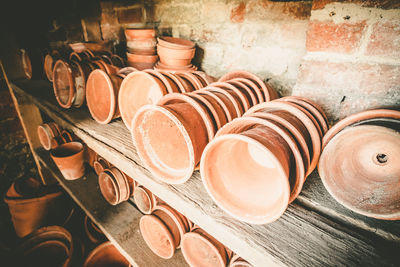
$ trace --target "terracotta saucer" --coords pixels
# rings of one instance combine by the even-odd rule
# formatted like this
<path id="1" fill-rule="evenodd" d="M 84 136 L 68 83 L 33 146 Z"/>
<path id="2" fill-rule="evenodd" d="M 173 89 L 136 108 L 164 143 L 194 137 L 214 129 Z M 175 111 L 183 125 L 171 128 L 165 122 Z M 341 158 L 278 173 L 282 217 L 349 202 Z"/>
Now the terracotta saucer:
<path id="1" fill-rule="evenodd" d="M 236 82 L 240 82 L 246 85 L 256 96 L 258 101 L 256 102 L 260 103 L 265 102 L 265 99 L 263 94 L 257 84 L 250 80 L 245 78 L 235 78 L 231 80 L 228 81 Z"/>
<path id="2" fill-rule="evenodd" d="M 360 121 L 375 118 L 387 118 L 400 119 L 400 111 L 392 109 L 375 109 L 371 110 L 368 110 L 353 114 L 341 120 L 334 125 L 329 130 L 325 135 L 322 140 L 322 149 L 326 146 L 335 135 L 348 126 Z"/>
<path id="3" fill-rule="evenodd" d="M 135 188 L 134 195 L 133 194 L 134 201 L 138 209 L 144 214 L 151 214 L 154 208 L 151 191 L 140 185 Z"/>
<path id="4" fill-rule="evenodd" d="M 166 36 L 162 36 L 157 38 L 158 43 L 163 46 L 176 49 L 190 49 L 195 47 L 195 43 L 191 41 L 179 38 L 170 37 Z"/>
<path id="5" fill-rule="evenodd" d="M 223 89 L 232 91 L 240 100 L 241 104 L 243 110 L 246 111 L 251 107 L 251 98 L 247 91 L 239 89 L 240 87 L 238 88 L 231 84 L 226 82 L 215 82 L 210 85 L 210 86 L 217 87 Z"/>
<path id="6" fill-rule="evenodd" d="M 211 84 L 211 83 L 216 81 L 217 80 L 213 77 L 202 71 L 194 71 L 193 74 L 197 75 L 203 79 L 206 83 L 207 85 Z"/>
<path id="7" fill-rule="evenodd" d="M 105 170 L 98 176 L 99 185 L 101 192 L 106 201 L 112 205 L 117 205 L 120 201 L 120 195 L 118 185 L 115 180 L 113 175 L 109 170 Z"/>
<path id="8" fill-rule="evenodd" d="M 167 77 L 176 84 L 177 89 L 178 91 L 176 92 L 181 93 L 186 92 L 187 89 L 185 88 L 186 82 L 184 86 L 184 81 L 182 81 L 182 79 L 175 74 L 167 71 L 158 70 L 160 73 Z"/>
<path id="9" fill-rule="evenodd" d="M 242 82 L 234 80 L 230 80 L 226 82 L 228 83 L 243 91 L 245 91 L 247 96 L 249 97 L 250 102 L 250 106 L 253 106 L 259 103 L 256 95 L 252 89 L 248 86 Z"/>
<path id="10" fill-rule="evenodd" d="M 198 90 L 204 87 L 200 80 L 193 74 L 189 72 L 176 72 L 177 75 L 183 78 L 186 78 L 191 83 L 195 90 Z"/>
<path id="11" fill-rule="evenodd" d="M 322 153 L 318 168 L 320 176 L 327 190 L 339 203 L 357 213 L 370 217 L 386 220 L 400 220 L 400 193 L 399 189 L 400 179 L 400 166 L 397 161 L 400 157 L 400 137 L 399 132 L 385 127 L 370 125 L 360 125 L 344 129 L 334 136 L 326 146 Z"/>
<path id="12" fill-rule="evenodd" d="M 214 91 L 214 93 L 209 91 L 210 90 L 197 90 L 199 91 L 194 91 L 193 94 L 198 94 L 208 96 L 212 98 L 221 106 L 224 111 L 224 112 L 227 122 L 231 121 L 231 120 L 237 116 L 235 107 L 233 105 L 230 100 L 223 95 L 219 97 Z"/>
<path id="13" fill-rule="evenodd" d="M 200 91 L 196 91 L 191 93 L 190 92 L 190 96 L 195 98 L 202 102 L 207 107 L 211 114 L 211 116 L 214 120 L 216 125 L 217 130 L 227 123 L 227 119 L 223 107 L 218 103 L 216 99 L 211 96 L 206 94 L 202 94 L 202 92 Z"/>
<path id="14" fill-rule="evenodd" d="M 169 93 L 178 92 L 176 85 L 171 81 L 170 81 L 168 77 L 164 76 L 163 74 L 156 70 L 150 69 L 146 69 L 148 70 L 144 70 L 144 72 L 148 73 L 156 77 L 160 80 L 161 80 L 165 87 L 168 94 Z"/>
<path id="15" fill-rule="evenodd" d="M 236 94 L 232 93 L 230 93 L 226 90 L 222 89 L 218 87 L 211 86 L 208 86 L 202 90 L 207 90 L 212 93 L 219 95 L 222 95 L 229 100 L 234 107 L 236 112 L 235 116 L 233 117 L 238 117 L 242 116 L 244 112 L 243 107 L 239 98 Z"/>

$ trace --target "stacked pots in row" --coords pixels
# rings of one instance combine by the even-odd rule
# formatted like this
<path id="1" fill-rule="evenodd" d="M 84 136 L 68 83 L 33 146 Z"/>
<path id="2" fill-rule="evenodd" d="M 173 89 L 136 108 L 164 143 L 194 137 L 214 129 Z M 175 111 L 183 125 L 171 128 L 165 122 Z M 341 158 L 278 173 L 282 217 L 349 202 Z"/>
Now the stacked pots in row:
<path id="1" fill-rule="evenodd" d="M 323 138 L 323 150 L 318 167 L 319 174 L 328 192 L 342 205 L 357 213 L 374 218 L 386 220 L 400 220 L 400 192 L 399 188 L 400 180 L 400 107 L 394 108 L 369 110 L 354 114 L 340 121 L 331 128 Z"/>
<path id="2" fill-rule="evenodd" d="M 40 142 L 42 146 L 45 150 L 49 150 L 54 149 L 59 146 L 65 143 L 72 142 L 73 140 L 72 136 L 71 135 L 68 131 L 61 129 L 56 123 L 52 122 L 48 123 L 45 123 L 41 125 L 38 126 L 37 130 L 37 134 Z"/>
<path id="3" fill-rule="evenodd" d="M 107 124 L 113 120 L 120 117 L 120 110 L 117 99 L 122 81 L 129 73 L 137 71 L 134 67 L 126 67 L 111 73 L 104 70 L 98 69 L 91 72 L 87 80 L 86 87 L 86 99 L 88 108 L 91 115 L 99 124 Z"/>
<path id="4" fill-rule="evenodd" d="M 203 182 L 209 194 L 219 207 L 238 220 L 254 224 L 262 224 L 269 223 L 279 218 L 284 212 L 289 204 L 299 195 L 306 178 L 314 169 L 318 162 L 321 150 L 321 139 L 328 129 L 327 121 L 323 111 L 317 104 L 305 98 L 292 96 L 260 104 L 253 107 L 246 112 L 243 117 L 238 118 L 227 124 L 218 131 L 215 139 L 208 144 L 203 153 L 200 165 L 200 171 Z"/>
<path id="5" fill-rule="evenodd" d="M 158 59 L 155 48 L 157 43 L 156 38 L 156 33 L 155 29 L 125 29 L 125 34 L 127 42 L 127 64 L 139 70 L 152 69 L 154 65 Z"/>
<path id="6" fill-rule="evenodd" d="M 80 107 L 84 104 L 86 93 L 86 82 L 90 73 L 96 69 L 100 69 L 108 73 L 115 73 L 120 67 L 122 63 L 118 60 L 113 60 L 113 55 L 108 52 L 93 52 L 86 50 L 81 53 L 74 52 L 70 54 L 69 60 L 63 59 L 58 59 L 54 64 L 52 71 L 52 77 L 54 93 L 59 104 L 62 108 Z M 51 64 L 52 58 L 47 57 L 48 63 L 45 62 L 45 67 Z"/>
<path id="7" fill-rule="evenodd" d="M 152 192 L 143 186 L 141 185 L 136 185 L 133 197 L 134 198 L 134 202 L 139 211 L 143 213 L 144 214 L 151 214 L 157 205 L 161 204 L 162 202 L 159 198 L 155 196 Z"/>
<path id="8" fill-rule="evenodd" d="M 155 65 L 155 69 L 159 70 L 174 71 L 194 71 L 198 68 L 190 63 L 195 55 L 195 43 L 188 40 L 178 38 L 170 37 L 159 37 L 157 47 L 157 52 L 161 60 Z"/>
<path id="9" fill-rule="evenodd" d="M 199 166 L 200 158 L 205 147 L 213 138 L 218 129 L 235 118 L 241 116 L 251 107 L 259 103 L 272 100 L 276 96 L 276 92 L 255 75 L 244 71 L 230 72 L 218 81 L 202 89 L 190 93 L 170 94 L 165 96 L 155 105 L 148 105 L 141 108 L 136 114 L 133 120 L 131 129 L 134 143 L 138 153 L 144 164 L 156 177 L 165 182 L 173 184 L 183 183 L 190 178 L 195 168 Z"/>
<path id="10" fill-rule="evenodd" d="M 151 70 L 144 70 L 131 73 L 124 78 L 119 91 L 118 102 L 122 119 L 129 130 L 132 125 L 132 120 L 138 110 L 143 106 L 149 104 L 155 104 L 164 96 L 168 94 L 190 92 L 201 89 L 214 80 L 203 72 L 180 72 L 172 73 L 163 71 Z"/>
<path id="11" fill-rule="evenodd" d="M 123 202 L 128 200 L 134 193 L 136 184 L 134 180 L 126 174 L 110 164 L 109 162 L 99 156 L 95 162 L 95 170 L 98 175 L 98 180 L 100 189 L 103 196 L 106 201 L 112 205 L 116 205 Z"/>

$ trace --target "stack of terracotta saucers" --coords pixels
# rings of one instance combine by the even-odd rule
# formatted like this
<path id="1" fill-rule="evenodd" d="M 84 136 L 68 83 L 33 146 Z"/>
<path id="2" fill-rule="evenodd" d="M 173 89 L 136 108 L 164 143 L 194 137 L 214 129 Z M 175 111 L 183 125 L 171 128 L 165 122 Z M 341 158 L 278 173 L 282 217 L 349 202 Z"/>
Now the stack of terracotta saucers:
<path id="1" fill-rule="evenodd" d="M 173 73 L 148 69 L 148 70 L 134 72 L 126 76 L 121 85 L 118 98 L 119 107 L 122 119 L 129 130 L 131 127 L 132 119 L 139 108 L 147 104 L 155 104 L 165 95 L 171 93 L 178 93 L 191 92 L 203 88 L 213 81 L 213 78 L 203 72 L 197 71 L 192 73 L 186 72 L 179 72 Z"/>
<path id="2" fill-rule="evenodd" d="M 37 130 L 37 134 L 40 142 L 43 148 L 47 150 L 54 149 L 60 145 L 66 143 L 74 141 L 71 135 L 68 131 L 61 129 L 57 124 L 53 122 L 48 122 L 50 123 L 45 123 L 38 126 Z"/>
<path id="3" fill-rule="evenodd" d="M 190 63 L 195 55 L 195 43 L 188 40 L 178 38 L 170 37 L 159 37 L 157 47 L 157 52 L 161 60 L 155 65 L 155 69 L 159 70 L 174 71 L 194 71 L 198 68 Z"/>
<path id="4" fill-rule="evenodd" d="M 112 205 L 116 205 L 123 202 L 128 200 L 134 193 L 136 184 L 134 180 L 126 174 L 110 164 L 106 160 L 102 159 L 102 161 L 98 158 L 96 162 L 100 164 L 102 171 L 98 175 L 99 186 L 102 194 L 106 201 Z M 100 170 L 96 168 L 96 172 L 99 172 Z M 99 162 L 104 162 L 104 166 L 102 163 Z"/>
<path id="5" fill-rule="evenodd" d="M 91 72 L 87 80 L 86 89 L 86 99 L 88 108 L 93 119 L 102 124 L 107 124 L 113 120 L 120 117 L 120 111 L 117 99 L 121 84 L 124 78 L 130 73 L 136 71 L 136 69 L 132 67 L 126 67 L 114 72 L 108 72 L 104 70 L 98 69 Z"/>
<path id="6" fill-rule="evenodd" d="M 133 120 L 131 129 L 134 143 L 138 153 L 144 164 L 157 178 L 168 183 L 176 184 L 183 183 L 190 178 L 194 170 L 199 164 L 202 153 L 205 147 L 213 138 L 217 130 L 225 124 L 242 115 L 252 106 L 272 99 L 277 95 L 275 91 L 264 83 L 260 78 L 250 72 L 239 71 L 226 74 L 219 82 L 213 83 L 202 89 L 193 92 L 180 94 L 174 93 L 166 95 L 155 105 L 145 105 L 136 114 Z M 227 80 L 228 75 L 231 79 Z"/>
<path id="7" fill-rule="evenodd" d="M 209 143 L 203 152 L 200 165 L 200 171 L 203 182 L 208 192 L 218 206 L 235 218 L 249 223 L 258 224 L 269 223 L 279 218 L 294 199 L 299 195 L 306 178 L 314 169 L 318 162 L 321 150 L 321 139 L 328 129 L 327 120 L 321 108 L 315 103 L 305 98 L 290 96 L 254 106 L 245 113 L 243 117 L 235 119 L 220 129 L 216 134 L 216 138 Z"/>
<path id="8" fill-rule="evenodd" d="M 187 263 L 191 266 L 206 266 L 223 267 L 227 266 L 233 253 L 228 249 L 224 245 L 218 241 L 212 236 L 202 229 L 196 225 L 194 225 L 190 232 L 185 233 L 182 239 L 181 247 L 182 253 Z"/>
<path id="9" fill-rule="evenodd" d="M 112 55 L 111 53 L 106 51 L 98 52 L 93 52 L 89 50 L 85 50 L 81 53 L 75 52 L 71 53 L 68 60 L 66 59 L 58 59 L 54 64 L 52 71 L 52 77 L 54 92 L 59 105 L 64 108 L 76 107 L 80 107 L 85 103 L 86 89 L 86 82 L 90 73 L 96 69 L 100 69 L 110 74 L 116 73 L 122 64 L 116 55 Z M 46 72 L 50 75 L 49 69 L 54 59 L 53 56 L 49 56 L 45 64 Z"/>
<path id="10" fill-rule="evenodd" d="M 156 38 L 156 33 L 155 29 L 151 28 L 152 29 L 125 29 L 125 34 L 127 42 L 127 61 L 128 65 L 138 69 L 138 70 L 149 69 L 153 68 L 158 59 L 155 48 L 157 43 Z"/>
<path id="11" fill-rule="evenodd" d="M 167 259 L 171 258 L 174 254 L 177 248 L 181 247 L 182 240 L 185 233 L 189 232 L 193 226 L 191 222 L 184 216 L 171 207 L 164 203 L 156 206 L 151 214 L 152 215 L 144 215 L 140 220 L 140 230 L 143 238 L 150 249 L 157 255 L 162 258 Z"/>
<path id="12" fill-rule="evenodd" d="M 149 190 L 143 186 L 138 184 L 135 188 L 134 194 L 133 196 L 136 207 L 144 214 L 151 214 L 157 205 L 162 203 L 162 201 L 158 198 Z"/>
<path id="13" fill-rule="evenodd" d="M 357 213 L 374 218 L 386 220 L 400 220 L 400 166 L 399 162 L 400 154 L 400 107 L 393 108 L 369 110 L 354 114 L 340 121 L 331 128 L 323 138 L 323 151 L 319 163 L 318 170 L 323 183 L 328 191 L 339 203 Z"/>

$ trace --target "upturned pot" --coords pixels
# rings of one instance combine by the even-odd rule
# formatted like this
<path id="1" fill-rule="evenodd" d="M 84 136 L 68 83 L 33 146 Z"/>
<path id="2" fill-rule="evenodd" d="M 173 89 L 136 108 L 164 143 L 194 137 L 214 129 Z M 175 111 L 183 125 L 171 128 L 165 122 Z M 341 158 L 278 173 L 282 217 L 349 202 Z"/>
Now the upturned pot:
<path id="1" fill-rule="evenodd" d="M 172 59 L 179 60 L 187 60 L 189 61 L 185 64 L 181 64 L 176 66 L 184 66 L 190 64 L 191 59 L 194 57 L 195 53 L 195 48 L 185 49 L 177 49 L 164 46 L 158 43 L 157 48 L 157 52 L 160 57 L 162 62 L 166 63 L 162 61 L 162 58 Z"/>
<path id="2" fill-rule="evenodd" d="M 143 39 L 136 39 L 128 41 L 127 42 L 127 47 L 134 50 L 154 50 L 155 47 L 157 43 L 155 38 L 147 38 Z"/>
<path id="3" fill-rule="evenodd" d="M 197 69 L 197 67 L 192 64 L 190 64 L 186 66 L 170 66 L 163 63 L 159 61 L 154 65 L 154 69 L 159 70 L 167 71 L 171 72 L 182 71 L 196 71 Z"/>
<path id="4" fill-rule="evenodd" d="M 102 124 L 106 124 L 110 122 L 114 119 L 120 117 L 120 114 L 117 100 L 118 94 L 120 90 L 122 79 L 120 76 L 114 74 L 108 75 L 105 71 L 99 70 L 95 70 L 89 75 L 86 87 L 86 99 L 89 110 L 93 118 L 98 122 Z"/>
<path id="5" fill-rule="evenodd" d="M 162 81 L 158 78 L 150 74 L 145 72 L 138 71 L 129 74 L 123 81 L 121 85 L 118 97 L 118 101 L 122 119 L 128 129 L 131 129 L 132 120 L 135 115 L 140 108 L 145 105 L 150 104 L 154 104 L 158 102 L 163 96 L 167 94 L 166 88 Z"/>
<path id="6" fill-rule="evenodd" d="M 280 135 L 271 129 L 263 126 L 259 126 L 242 131 L 240 127 L 237 134 L 233 129 L 226 134 L 220 135 L 208 144 L 203 153 L 200 165 L 201 176 L 208 193 L 221 208 L 236 219 L 254 224 L 262 224 L 269 223 L 279 218 L 286 209 L 289 202 L 290 192 L 289 176 L 290 166 L 290 149 Z M 221 130 L 228 128 L 232 124 L 226 124 Z M 246 125 L 250 122 L 242 121 Z M 249 184 L 249 179 L 254 182 Z"/>
<path id="7" fill-rule="evenodd" d="M 98 246 L 90 252 L 85 261 L 83 265 L 85 267 L 129 267 L 131 266 L 129 262 L 118 250 L 111 242 L 108 241 Z"/>
<path id="8" fill-rule="evenodd" d="M 54 149 L 50 153 L 52 158 L 55 163 L 66 180 L 74 180 L 80 178 L 85 174 L 84 147 L 82 143 L 78 142 L 71 142 L 69 143 L 63 144 Z"/>
<path id="9" fill-rule="evenodd" d="M 227 266 L 228 258 L 227 252 L 223 244 L 222 244 L 213 237 L 200 228 L 195 228 L 192 232 L 186 233 L 183 237 L 182 243 L 181 247 L 182 253 L 187 263 L 191 266 L 209 266 L 222 267 Z"/>
<path id="10" fill-rule="evenodd" d="M 146 63 L 150 63 L 154 64 L 157 62 L 158 58 L 158 56 L 156 55 L 143 55 L 127 53 L 127 58 L 128 62 Z"/>
<path id="11" fill-rule="evenodd" d="M 153 28 L 128 28 L 124 31 L 127 41 L 128 41 L 140 39 L 144 39 L 155 38 L 156 36 L 156 30 Z"/>
<path id="12" fill-rule="evenodd" d="M 156 55 L 156 49 L 155 47 L 146 49 L 141 49 L 131 48 L 127 47 L 127 52 L 131 54 L 144 55 Z"/>
<path id="13" fill-rule="evenodd" d="M 195 47 L 195 43 L 191 41 L 179 38 L 170 37 L 166 36 L 162 36 L 157 38 L 159 44 L 165 47 L 171 48 L 174 49 L 191 49 Z"/>

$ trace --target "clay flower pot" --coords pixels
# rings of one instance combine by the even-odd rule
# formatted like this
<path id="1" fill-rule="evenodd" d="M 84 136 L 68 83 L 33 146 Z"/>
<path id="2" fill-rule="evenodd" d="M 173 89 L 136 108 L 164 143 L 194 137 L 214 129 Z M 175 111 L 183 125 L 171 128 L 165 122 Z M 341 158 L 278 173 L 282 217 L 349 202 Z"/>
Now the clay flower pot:
<path id="1" fill-rule="evenodd" d="M 125 174 L 115 167 L 112 167 L 108 170 L 112 173 L 118 187 L 120 198 L 119 204 L 120 203 L 127 200 L 128 200 L 131 195 L 131 187 L 127 179 L 129 178 L 125 175 Z"/>
<path id="2" fill-rule="evenodd" d="M 190 49 L 195 47 L 195 43 L 184 39 L 165 36 L 164 36 L 162 37 L 158 37 L 157 39 L 159 44 L 165 47 L 171 48 L 174 49 Z"/>
<path id="3" fill-rule="evenodd" d="M 144 72 L 137 71 L 129 74 L 123 81 L 121 85 L 118 97 L 118 101 L 122 119 L 129 130 L 131 128 L 132 120 L 139 108 L 147 104 L 154 104 L 158 102 L 163 96 L 167 94 L 166 88 L 161 80 L 154 76 L 148 73 Z"/>
<path id="4" fill-rule="evenodd" d="M 243 78 L 235 78 L 231 80 L 227 80 L 226 82 L 239 82 L 245 85 L 246 86 L 256 95 L 258 102 L 259 103 L 265 102 L 264 94 L 263 94 L 262 90 L 256 83 L 249 79 Z"/>
<path id="5" fill-rule="evenodd" d="M 228 261 L 227 252 L 223 244 L 222 244 L 210 235 L 200 228 L 196 228 L 191 232 L 185 234 L 183 238 L 181 247 L 183 255 L 187 263 L 191 266 L 214 266 L 225 267 Z"/>
<path id="6" fill-rule="evenodd" d="M 158 58 L 158 56 L 156 55 L 144 55 L 127 53 L 127 64 L 130 66 L 135 68 L 139 70 L 149 69 L 153 68 L 154 64 L 157 62 Z"/>
<path id="7" fill-rule="evenodd" d="M 193 93 L 196 93 L 194 94 L 206 95 L 213 99 L 223 108 L 225 115 L 226 118 L 228 122 L 233 120 L 233 119 L 237 117 L 237 115 L 236 110 L 234 105 L 227 96 L 226 96 L 222 93 L 210 90 L 200 90 Z"/>
<path id="8" fill-rule="evenodd" d="M 98 228 L 96 224 L 94 224 L 92 220 L 87 216 L 85 216 L 84 221 L 84 229 L 87 237 L 91 243 L 96 244 L 97 244 L 105 240 L 106 239 L 102 231 Z"/>
<path id="9" fill-rule="evenodd" d="M 120 203 L 121 201 L 121 196 L 120 192 L 119 187 L 113 173 L 110 172 L 110 170 L 104 170 L 101 174 L 100 172 L 98 179 L 100 190 L 105 200 L 112 205 L 116 205 Z"/>
<path id="10" fill-rule="evenodd" d="M 76 249 L 74 246 L 73 240 L 71 234 L 64 228 L 57 226 L 42 227 L 24 238 L 14 252 L 15 262 L 16 266 L 43 266 L 66 267 L 71 266 L 75 256 L 77 256 Z"/>
<path id="11" fill-rule="evenodd" d="M 162 73 L 156 70 L 150 69 L 146 70 L 143 71 L 154 76 L 160 80 L 161 80 L 166 89 L 167 93 L 174 93 L 179 92 L 178 86 L 170 77 L 170 76 L 162 74 Z M 172 73 L 171 75 L 173 75 Z"/>
<path id="12" fill-rule="evenodd" d="M 286 209 L 289 202 L 290 192 L 289 178 L 290 162 L 290 155 L 289 148 L 281 136 L 273 130 L 261 125 L 238 133 L 231 133 L 220 135 L 208 144 L 203 153 L 200 165 L 201 178 L 209 194 L 218 205 L 229 214 L 239 220 L 254 224 L 262 224 L 269 223 L 279 218 Z M 221 130 L 231 125 L 227 123 Z M 249 123 L 243 120 L 244 125 Z M 249 180 L 253 181 L 250 185 Z"/>
<path id="13" fill-rule="evenodd" d="M 127 52 L 131 54 L 144 55 L 156 55 L 156 49 L 155 47 L 147 49 L 138 49 L 127 47 Z"/>
<path id="14" fill-rule="evenodd" d="M 111 242 L 108 241 L 98 246 L 90 252 L 85 261 L 83 265 L 85 267 L 122 267 L 126 266 L 127 267 L 131 266 L 127 259 L 123 256 Z"/>
<path id="15" fill-rule="evenodd" d="M 37 134 L 40 142 L 43 148 L 47 150 L 53 149 L 59 145 L 57 141 L 55 141 L 55 138 L 60 136 L 61 132 L 58 126 L 54 123 L 46 123 L 48 124 L 43 124 L 38 126 L 37 130 Z"/>
<path id="16" fill-rule="evenodd" d="M 88 64 L 84 62 L 71 62 L 71 64 L 74 68 L 78 70 L 77 72 L 74 72 L 73 80 L 74 80 L 75 93 L 75 97 L 73 101 L 73 106 L 77 108 L 81 107 L 84 104 L 85 100 L 86 90 L 85 92 L 86 86 L 86 82 L 89 75 L 94 69 Z"/>
<path id="17" fill-rule="evenodd" d="M 195 53 L 195 48 L 185 49 L 177 49 L 168 47 L 158 44 L 157 47 L 157 52 L 160 57 L 162 62 L 165 64 L 167 63 L 163 62 L 163 58 L 166 58 L 179 60 L 187 60 L 186 64 L 182 64 L 185 61 L 182 61 L 180 65 L 179 63 L 177 66 L 184 66 L 190 64 L 191 59 L 194 57 Z M 171 66 L 175 66 L 173 63 Z"/>
<path id="18" fill-rule="evenodd" d="M 50 152 L 53 160 L 66 180 L 73 180 L 77 179 L 81 177 L 85 174 L 84 155 L 84 147 L 82 143 L 78 142 L 72 142 L 63 144 L 54 149 Z"/>
<path id="19" fill-rule="evenodd" d="M 101 70 L 95 70 L 89 75 L 86 87 L 86 99 L 89 110 L 93 118 L 98 122 L 102 124 L 106 124 L 110 122 L 114 119 L 120 117 L 119 110 L 117 101 L 117 97 L 121 86 L 122 78 L 116 75 L 109 75 Z"/>
<path id="20" fill-rule="evenodd" d="M 155 38 L 148 38 L 144 39 L 136 39 L 128 41 L 127 42 L 127 47 L 131 49 L 138 50 L 153 50 L 154 52 L 154 49 L 157 43 Z"/>
<path id="21" fill-rule="evenodd" d="M 400 167 L 397 160 L 400 156 L 400 138 L 398 130 L 392 129 L 387 127 L 371 125 L 359 125 L 344 129 L 333 137 L 325 147 L 322 153 L 318 168 L 319 173 L 324 185 L 330 194 L 342 205 L 355 212 L 366 216 L 384 220 L 400 220 L 400 208 L 398 204 L 400 201 L 400 193 L 398 189 L 400 178 Z"/>
<path id="22" fill-rule="evenodd" d="M 63 60 L 59 60 L 54 64 L 53 75 L 53 85 L 54 93 L 56 97 L 57 101 L 61 107 L 65 108 L 69 108 L 72 106 L 75 95 L 75 85 L 73 77 L 78 75 L 78 70 L 71 66 L 70 64 Z"/>
<path id="23" fill-rule="evenodd" d="M 154 69 L 158 70 L 171 71 L 169 72 L 184 71 L 196 71 L 197 69 L 197 67 L 191 64 L 184 66 L 173 66 L 167 65 L 159 61 L 155 64 Z"/>
<path id="24" fill-rule="evenodd" d="M 136 207 L 144 214 L 151 214 L 153 210 L 156 205 L 156 199 L 154 195 L 147 189 L 140 185 L 135 188 L 133 196 Z"/>
<path id="25" fill-rule="evenodd" d="M 128 41 L 138 39 L 146 39 L 155 38 L 156 36 L 156 30 L 153 28 L 128 28 L 123 32 L 125 32 L 125 36 L 127 40 Z"/>
<path id="26" fill-rule="evenodd" d="M 180 77 L 185 79 L 191 83 L 195 90 L 199 90 L 203 88 L 204 87 L 202 81 L 195 75 L 189 72 L 176 72 L 176 76 L 177 75 Z"/>
<path id="27" fill-rule="evenodd" d="M 51 83 L 53 80 L 53 72 L 54 66 L 57 60 L 60 59 L 61 56 L 58 51 L 54 50 L 49 54 L 46 55 L 44 61 L 44 71 L 47 78 Z"/>

